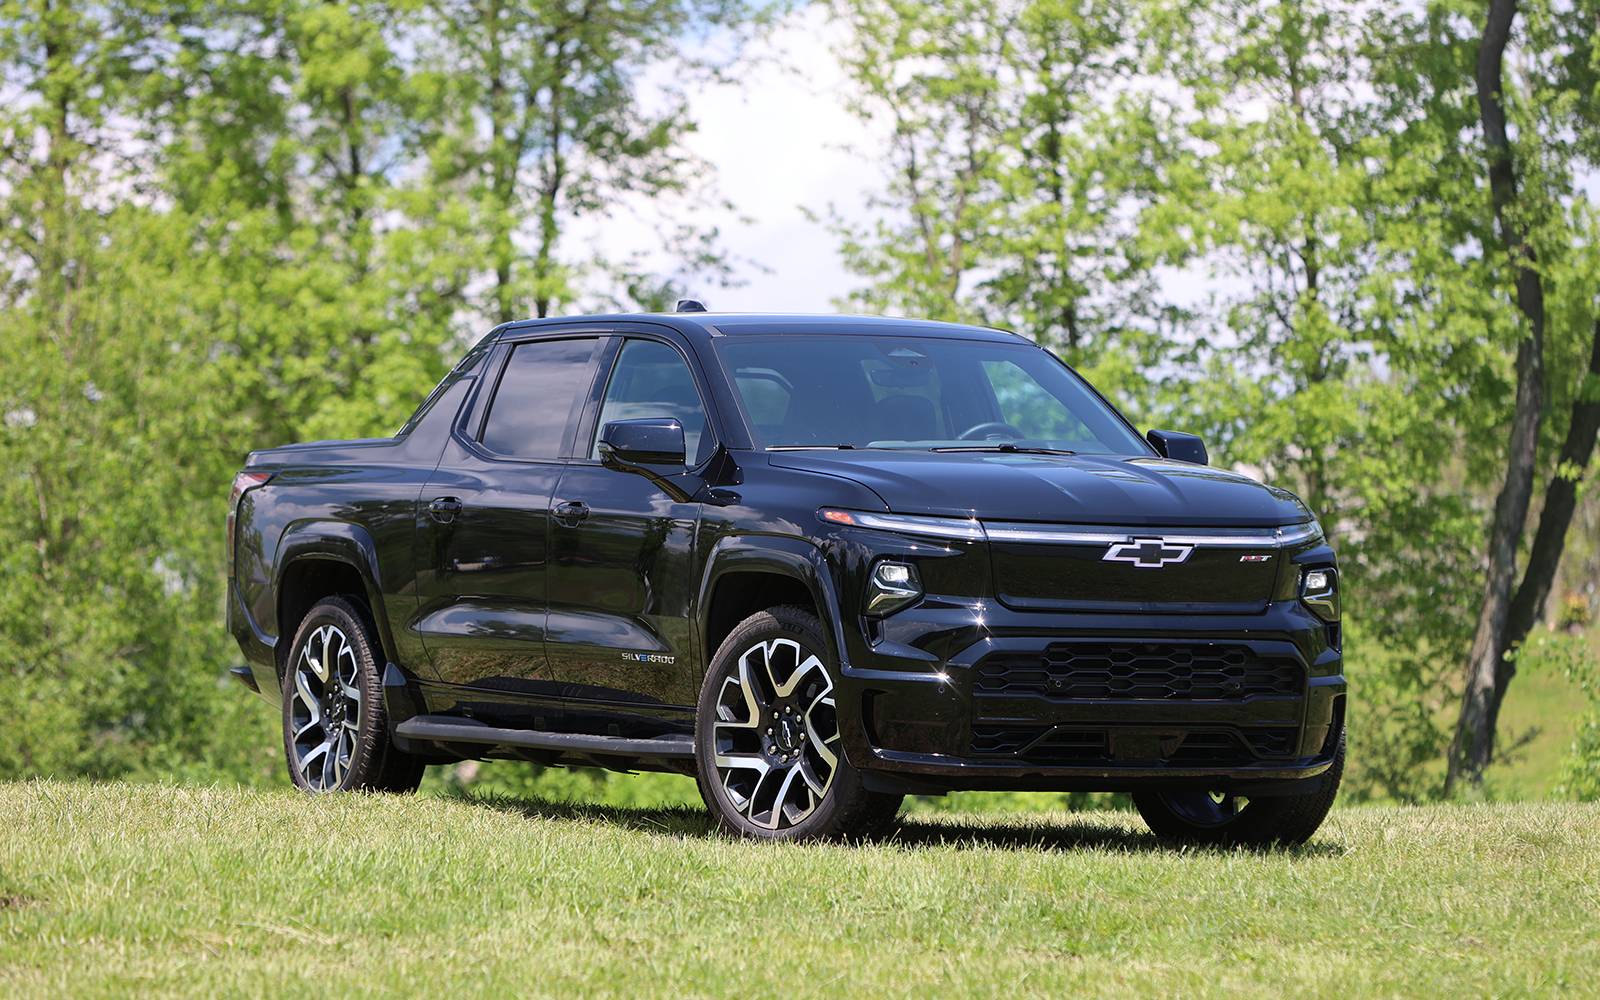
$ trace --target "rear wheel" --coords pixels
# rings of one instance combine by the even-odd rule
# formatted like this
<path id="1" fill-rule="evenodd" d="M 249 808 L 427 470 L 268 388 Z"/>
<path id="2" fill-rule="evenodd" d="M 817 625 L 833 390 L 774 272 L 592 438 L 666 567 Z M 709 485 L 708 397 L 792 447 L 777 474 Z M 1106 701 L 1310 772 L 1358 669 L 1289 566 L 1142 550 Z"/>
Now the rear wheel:
<path id="1" fill-rule="evenodd" d="M 419 760 L 394 748 L 388 738 L 379 670 L 375 656 L 376 638 L 364 612 L 343 598 L 327 598 L 313 607 L 300 624 L 294 639 L 284 683 L 283 716 L 284 743 L 290 777 L 296 786 L 308 792 L 359 791 L 413 792 L 418 787 L 425 765 Z"/>
<path id="2" fill-rule="evenodd" d="M 1250 798 L 1226 792 L 1201 789 L 1135 793 L 1134 803 L 1153 832 L 1162 839 L 1176 843 L 1210 846 L 1295 846 L 1305 843 L 1318 829 L 1334 803 L 1345 761 L 1345 733 L 1339 730 L 1333 764 L 1320 778 L 1304 782 L 1313 787 L 1304 793 Z"/>
<path id="3" fill-rule="evenodd" d="M 807 610 L 781 606 L 752 615 L 733 630 L 716 653 L 703 685 L 697 712 L 697 767 L 700 792 L 723 829 L 744 836 L 784 840 L 872 836 L 891 824 L 903 796 L 868 791 L 840 745 L 834 686 L 836 667 L 830 659 L 819 620 Z"/>

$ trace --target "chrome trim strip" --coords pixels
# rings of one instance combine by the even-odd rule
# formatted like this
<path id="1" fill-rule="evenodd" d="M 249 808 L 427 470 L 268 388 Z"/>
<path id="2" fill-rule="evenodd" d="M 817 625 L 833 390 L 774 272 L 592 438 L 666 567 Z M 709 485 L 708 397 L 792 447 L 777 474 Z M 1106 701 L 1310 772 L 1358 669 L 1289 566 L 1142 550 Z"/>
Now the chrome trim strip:
<path id="1" fill-rule="evenodd" d="M 1157 538 L 1170 545 L 1215 548 L 1283 548 L 1323 536 L 1316 520 L 1272 529 L 1245 529 L 1240 533 L 1197 530 L 1168 534 L 1163 529 L 1138 527 L 1094 529 L 1023 522 L 983 522 L 973 519 L 849 511 L 855 524 L 844 525 L 818 518 L 828 525 L 892 531 L 921 536 L 972 541 L 1024 542 L 1076 545 L 1117 545 L 1138 539 Z"/>
<path id="2" fill-rule="evenodd" d="M 1257 533 L 1247 534 L 1200 533 L 1169 534 L 1158 528 L 1138 528 L 1095 530 L 1067 529 L 1015 522 L 984 522 L 983 527 L 990 541 L 1094 545 L 1116 545 L 1144 538 L 1157 538 L 1169 545 L 1215 548 L 1221 547 L 1244 548 L 1277 548 L 1295 544 L 1321 535 L 1314 521 L 1277 529 L 1268 534 Z"/>

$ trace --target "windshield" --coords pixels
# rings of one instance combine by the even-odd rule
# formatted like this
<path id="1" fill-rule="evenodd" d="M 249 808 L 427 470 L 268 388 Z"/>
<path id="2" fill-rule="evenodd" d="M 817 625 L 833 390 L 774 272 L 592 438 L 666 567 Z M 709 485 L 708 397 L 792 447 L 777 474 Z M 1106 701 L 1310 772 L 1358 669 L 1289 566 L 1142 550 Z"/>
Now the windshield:
<path id="1" fill-rule="evenodd" d="M 862 336 L 782 335 L 728 338 L 716 344 L 723 364 L 733 379 L 747 420 L 764 448 L 848 446 L 858 448 L 1046 450 L 1091 454 L 1148 455 L 1151 450 L 1084 382 L 1043 350 L 1028 345 L 982 341 Z"/>

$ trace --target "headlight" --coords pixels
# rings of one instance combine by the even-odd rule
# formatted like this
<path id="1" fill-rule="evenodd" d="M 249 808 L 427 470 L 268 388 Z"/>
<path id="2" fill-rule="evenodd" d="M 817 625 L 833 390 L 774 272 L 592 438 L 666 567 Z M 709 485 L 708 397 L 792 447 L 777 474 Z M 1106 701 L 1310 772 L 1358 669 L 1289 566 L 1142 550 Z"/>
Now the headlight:
<path id="1" fill-rule="evenodd" d="M 1330 568 L 1315 568 L 1302 571 L 1300 590 L 1301 600 L 1319 617 L 1329 622 L 1337 622 L 1340 617 L 1340 601 L 1337 570 Z"/>
<path id="2" fill-rule="evenodd" d="M 908 563 L 886 560 L 875 564 L 868 583 L 866 610 L 868 614 L 883 615 L 912 603 L 922 595 L 922 587 L 915 566 Z"/>
<path id="3" fill-rule="evenodd" d="M 975 519 L 931 516 L 888 514 L 827 508 L 818 511 L 818 518 L 825 523 L 842 526 L 890 531 L 936 538 L 982 541 L 985 537 L 983 525 Z"/>

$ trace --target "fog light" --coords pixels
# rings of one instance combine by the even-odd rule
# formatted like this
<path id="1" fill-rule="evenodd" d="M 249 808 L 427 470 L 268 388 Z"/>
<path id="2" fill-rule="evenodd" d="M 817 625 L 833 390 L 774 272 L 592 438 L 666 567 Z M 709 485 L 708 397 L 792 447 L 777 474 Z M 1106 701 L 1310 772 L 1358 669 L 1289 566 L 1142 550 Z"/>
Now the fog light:
<path id="1" fill-rule="evenodd" d="M 1336 570 L 1325 568 L 1304 570 L 1300 591 L 1302 601 L 1319 617 L 1329 622 L 1337 622 L 1340 617 L 1340 599 L 1338 587 L 1338 575 Z"/>
<path id="2" fill-rule="evenodd" d="M 921 596 L 922 590 L 919 577 L 914 566 L 906 563 L 883 561 L 874 566 L 868 585 L 867 613 L 877 615 L 885 614 L 911 603 Z"/>

